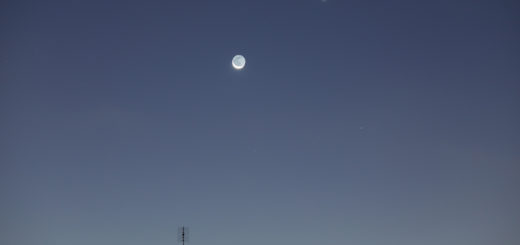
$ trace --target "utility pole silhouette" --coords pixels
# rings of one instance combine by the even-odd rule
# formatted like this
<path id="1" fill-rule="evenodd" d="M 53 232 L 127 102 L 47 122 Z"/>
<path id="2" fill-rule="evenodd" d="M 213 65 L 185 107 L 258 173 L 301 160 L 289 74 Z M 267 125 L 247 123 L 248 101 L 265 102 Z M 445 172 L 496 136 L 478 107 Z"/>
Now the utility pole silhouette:
<path id="1" fill-rule="evenodd" d="M 189 231 L 188 227 L 183 226 L 178 228 L 178 242 L 182 243 L 182 245 L 186 244 L 185 243 L 185 242 L 189 242 Z"/>

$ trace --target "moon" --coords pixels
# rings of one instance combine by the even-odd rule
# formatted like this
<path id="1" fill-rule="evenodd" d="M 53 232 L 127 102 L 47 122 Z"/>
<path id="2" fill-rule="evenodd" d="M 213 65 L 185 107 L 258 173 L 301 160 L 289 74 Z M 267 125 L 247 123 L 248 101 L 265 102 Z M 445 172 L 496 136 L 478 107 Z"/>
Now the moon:
<path id="1" fill-rule="evenodd" d="M 240 55 L 235 55 L 232 60 L 232 65 L 236 70 L 240 70 L 243 69 L 246 63 L 244 56 Z"/>

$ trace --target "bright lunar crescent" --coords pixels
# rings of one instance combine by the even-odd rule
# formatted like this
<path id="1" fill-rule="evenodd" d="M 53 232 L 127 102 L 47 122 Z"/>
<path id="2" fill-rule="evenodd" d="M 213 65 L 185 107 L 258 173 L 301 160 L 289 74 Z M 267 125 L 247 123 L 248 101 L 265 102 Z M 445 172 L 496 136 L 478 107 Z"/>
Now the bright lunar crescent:
<path id="1" fill-rule="evenodd" d="M 245 56 L 239 55 L 235 55 L 232 60 L 232 65 L 235 69 L 239 70 L 243 68 L 244 68 L 246 61 L 244 57 Z"/>

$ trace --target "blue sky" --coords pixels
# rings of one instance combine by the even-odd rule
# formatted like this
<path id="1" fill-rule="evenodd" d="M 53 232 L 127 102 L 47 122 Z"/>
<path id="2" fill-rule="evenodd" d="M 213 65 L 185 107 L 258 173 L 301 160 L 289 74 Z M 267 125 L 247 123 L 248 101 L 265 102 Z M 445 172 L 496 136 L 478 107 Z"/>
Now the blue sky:
<path id="1" fill-rule="evenodd" d="M 19 1 L 2 2 L 0 88 L 1 195 L 0 242 L 4 244 L 100 245 L 175 244 L 178 226 L 189 225 L 192 245 L 256 244 L 402 244 L 516 244 L 520 239 L 517 232 L 520 202 L 517 192 L 520 155 L 519 74 L 520 59 L 518 5 L 512 1 L 269 1 Z M 248 63 L 242 71 L 233 70 L 230 61 L 236 53 L 244 55 Z"/>

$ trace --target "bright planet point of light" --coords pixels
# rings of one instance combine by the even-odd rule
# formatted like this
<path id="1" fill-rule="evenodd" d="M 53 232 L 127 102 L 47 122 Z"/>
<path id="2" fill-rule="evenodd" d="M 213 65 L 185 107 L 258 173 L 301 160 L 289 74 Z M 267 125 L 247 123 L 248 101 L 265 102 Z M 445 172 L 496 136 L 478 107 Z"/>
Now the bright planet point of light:
<path id="1" fill-rule="evenodd" d="M 245 57 L 241 55 L 235 55 L 232 60 L 232 66 L 236 69 L 238 70 L 243 69 L 246 63 Z"/>

